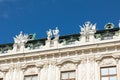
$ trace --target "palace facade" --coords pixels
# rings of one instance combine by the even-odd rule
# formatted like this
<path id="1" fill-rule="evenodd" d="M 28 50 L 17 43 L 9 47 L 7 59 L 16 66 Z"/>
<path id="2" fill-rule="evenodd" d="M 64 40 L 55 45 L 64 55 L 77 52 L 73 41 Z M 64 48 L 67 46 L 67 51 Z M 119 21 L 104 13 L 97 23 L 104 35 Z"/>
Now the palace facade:
<path id="1" fill-rule="evenodd" d="M 46 33 L 47 33 L 47 38 L 41 39 L 35 39 L 35 34 L 29 34 L 31 35 L 23 34 L 22 32 L 14 37 L 14 43 L 5 44 L 1 44 L 0 47 L 0 80 L 120 80 L 120 21 L 119 24 L 116 29 L 113 23 L 107 23 L 104 28 L 106 28 L 104 30 L 100 30 L 96 31 L 96 24 L 92 24 L 88 21 L 82 26 L 80 26 L 80 30 L 81 30 L 79 34 L 74 34 L 62 36 L 59 36 L 59 30 L 56 26 L 56 29 L 54 30 L 49 29 Z"/>

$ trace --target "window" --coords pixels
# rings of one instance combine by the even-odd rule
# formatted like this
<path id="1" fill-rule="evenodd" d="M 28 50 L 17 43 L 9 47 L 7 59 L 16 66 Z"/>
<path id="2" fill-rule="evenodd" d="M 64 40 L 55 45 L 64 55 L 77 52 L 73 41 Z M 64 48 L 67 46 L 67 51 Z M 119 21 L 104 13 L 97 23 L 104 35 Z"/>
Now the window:
<path id="1" fill-rule="evenodd" d="M 61 80 L 75 80 L 75 71 L 64 71 L 66 72 L 61 72 Z"/>
<path id="2" fill-rule="evenodd" d="M 0 78 L 0 80 L 3 80 L 3 78 Z"/>
<path id="3" fill-rule="evenodd" d="M 114 66 L 110 66 L 112 67 L 102 67 L 101 70 L 101 80 L 117 80 L 117 74 L 116 67 Z"/>
<path id="4" fill-rule="evenodd" d="M 39 77 L 36 75 L 28 75 L 24 77 L 26 78 L 23 80 L 39 80 L 37 78 Z"/>

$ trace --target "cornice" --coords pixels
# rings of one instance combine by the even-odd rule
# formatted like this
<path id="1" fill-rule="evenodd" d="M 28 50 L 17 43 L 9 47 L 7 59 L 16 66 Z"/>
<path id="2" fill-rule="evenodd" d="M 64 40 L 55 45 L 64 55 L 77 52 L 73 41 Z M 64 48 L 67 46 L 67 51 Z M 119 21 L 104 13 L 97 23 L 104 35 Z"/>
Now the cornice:
<path id="1" fill-rule="evenodd" d="M 33 57 L 40 56 L 49 55 L 56 54 L 60 54 L 72 52 L 74 53 L 75 51 L 75 54 L 77 50 L 77 52 L 87 50 L 98 49 L 102 48 L 111 47 L 119 46 L 120 45 L 120 41 L 119 43 L 120 40 L 115 40 L 113 41 L 114 40 L 111 41 L 107 40 L 109 41 L 99 43 L 95 42 L 96 43 L 87 43 L 83 45 L 79 44 L 77 45 L 67 46 L 55 48 L 51 48 L 46 50 L 44 49 L 45 50 L 40 50 L 40 49 L 32 51 L 21 53 L 15 53 L 1 54 L 0 57 L 0 61 L 5 60 L 13 59 L 22 58 Z M 99 53 L 94 53 L 97 54 Z"/>

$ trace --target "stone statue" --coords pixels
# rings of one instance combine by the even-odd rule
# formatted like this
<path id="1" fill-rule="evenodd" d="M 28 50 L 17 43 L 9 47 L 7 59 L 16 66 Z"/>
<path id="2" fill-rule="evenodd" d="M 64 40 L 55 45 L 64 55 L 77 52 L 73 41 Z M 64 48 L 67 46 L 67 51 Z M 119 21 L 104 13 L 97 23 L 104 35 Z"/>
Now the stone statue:
<path id="1" fill-rule="evenodd" d="M 23 35 L 22 32 L 22 30 L 18 36 L 16 35 L 15 39 L 14 37 L 14 42 L 18 44 L 22 43 L 26 43 L 28 39 L 28 35 Z"/>
<path id="2" fill-rule="evenodd" d="M 25 35 L 22 34 L 22 30 L 18 36 L 16 34 L 16 37 L 14 37 L 14 44 L 13 48 L 15 49 L 19 49 L 24 48 L 25 43 L 28 41 L 28 35 L 25 34 Z"/>
<path id="3" fill-rule="evenodd" d="M 47 33 L 47 39 L 50 40 L 51 40 L 52 36 L 52 30 L 50 28 L 49 31 L 45 32 Z"/>
<path id="4" fill-rule="evenodd" d="M 88 20 L 85 24 L 85 25 L 82 26 L 84 27 L 80 26 L 81 32 L 85 32 L 83 33 L 87 34 L 92 31 L 96 31 L 96 24 L 92 25 Z"/>
<path id="5" fill-rule="evenodd" d="M 57 26 L 55 30 L 53 30 L 53 32 L 55 39 L 59 39 L 59 30 Z"/>
<path id="6" fill-rule="evenodd" d="M 88 21 L 84 23 L 86 24 L 82 26 L 84 27 L 80 26 L 81 34 L 85 36 L 87 42 L 88 40 L 89 42 L 89 36 L 91 33 L 95 33 L 96 31 L 96 24 L 93 25 L 89 22 L 91 21 Z"/>

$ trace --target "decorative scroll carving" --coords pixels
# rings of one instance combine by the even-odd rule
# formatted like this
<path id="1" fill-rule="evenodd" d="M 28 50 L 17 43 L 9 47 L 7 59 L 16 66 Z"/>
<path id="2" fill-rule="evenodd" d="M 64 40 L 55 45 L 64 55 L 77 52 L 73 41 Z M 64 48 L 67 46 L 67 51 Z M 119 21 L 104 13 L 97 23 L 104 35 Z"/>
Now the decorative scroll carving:
<path id="1" fill-rule="evenodd" d="M 61 66 L 61 71 L 72 70 L 76 70 L 76 65 L 73 63 L 67 62 Z"/>
<path id="2" fill-rule="evenodd" d="M 80 62 L 80 60 L 76 58 L 77 59 L 68 58 L 66 59 L 62 59 L 57 62 L 57 65 L 61 65 L 67 62 L 70 62 L 75 64 L 79 64 Z"/>
<path id="3" fill-rule="evenodd" d="M 116 61 L 112 58 L 105 58 L 107 59 L 103 59 L 100 63 L 101 66 L 107 66 L 105 65 L 110 66 L 108 65 L 112 66 L 110 65 L 116 65 Z"/>
<path id="4" fill-rule="evenodd" d="M 25 75 L 38 74 L 38 69 L 34 66 L 31 66 L 27 67 L 27 68 L 24 73 Z"/>
<path id="5" fill-rule="evenodd" d="M 65 59 L 58 61 L 58 64 L 57 65 L 61 71 L 72 70 L 76 70 L 77 67 L 80 62 L 80 60 L 78 60 L 67 58 L 69 59 Z"/>
<path id="6" fill-rule="evenodd" d="M 26 73 L 27 75 L 30 74 L 36 74 L 40 71 L 43 66 L 43 64 L 38 62 L 36 63 L 31 63 L 23 64 L 21 67 L 25 75 Z"/>

